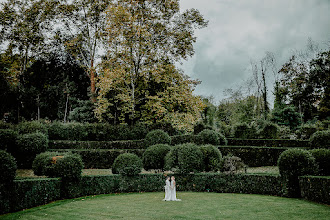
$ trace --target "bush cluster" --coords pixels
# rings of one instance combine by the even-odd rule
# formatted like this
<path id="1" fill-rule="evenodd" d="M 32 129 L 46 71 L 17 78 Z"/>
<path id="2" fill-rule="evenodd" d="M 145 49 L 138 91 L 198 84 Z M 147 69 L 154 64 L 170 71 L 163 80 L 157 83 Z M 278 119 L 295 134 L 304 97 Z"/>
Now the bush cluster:
<path id="1" fill-rule="evenodd" d="M 8 150 L 15 149 L 16 147 L 16 141 L 18 134 L 18 132 L 12 129 L 0 129 L 0 150 Z"/>
<path id="2" fill-rule="evenodd" d="M 151 131 L 146 135 L 145 140 L 145 142 L 147 146 L 150 146 L 158 144 L 171 144 L 171 138 L 165 131 L 158 129 L 156 130 Z"/>
<path id="3" fill-rule="evenodd" d="M 159 144 L 155 145 L 148 147 L 144 153 L 142 158 L 143 164 L 144 169 L 147 170 L 154 169 L 158 169 L 162 170 L 164 169 L 165 161 L 165 157 L 170 150 L 171 149 L 169 145 L 165 144 Z"/>
<path id="4" fill-rule="evenodd" d="M 278 165 L 280 174 L 285 181 L 286 185 L 287 195 L 290 197 L 301 197 L 300 192 L 298 176 L 311 175 L 316 174 L 318 169 L 316 164 L 315 159 L 309 151 L 300 149 L 290 149 L 283 152 L 280 156 L 278 160 Z"/>
<path id="5" fill-rule="evenodd" d="M 194 144 L 188 143 L 189 144 L 185 144 L 174 146 L 171 150 L 166 156 L 165 163 L 165 169 L 168 170 L 172 170 L 179 173 L 186 173 L 202 171 L 203 169 L 203 154 L 198 146 Z"/>
<path id="6" fill-rule="evenodd" d="M 60 177 L 65 180 L 76 180 L 80 178 L 82 170 L 84 165 L 80 156 L 76 154 L 65 153 L 53 152 L 45 152 L 45 153 L 38 154 L 33 163 L 33 170 L 36 175 L 39 175 L 51 177 Z"/>
<path id="7" fill-rule="evenodd" d="M 21 134 L 39 133 L 42 133 L 48 136 L 48 130 L 46 125 L 38 121 L 26 121 L 28 122 L 23 122 L 19 123 L 16 127 L 16 130 Z"/>
<path id="8" fill-rule="evenodd" d="M 120 174 L 126 176 L 133 176 L 139 174 L 141 171 L 143 166 L 142 161 L 137 155 L 130 153 L 125 153 L 120 155 L 115 159 L 115 160 L 112 167 L 112 173 L 116 174 Z"/>
<path id="9" fill-rule="evenodd" d="M 310 143 L 311 147 L 316 148 L 330 148 L 330 130 L 325 130 L 323 131 L 318 131 L 313 134 L 310 139 Z"/>
<path id="10" fill-rule="evenodd" d="M 317 125 L 313 124 L 304 124 L 300 126 L 299 127 L 296 132 L 297 135 L 299 139 L 305 140 L 309 140 L 312 135 L 317 131 L 318 131 L 318 129 Z"/>
<path id="11" fill-rule="evenodd" d="M 222 161 L 221 162 L 220 169 L 222 172 L 229 173 L 233 173 L 240 169 L 245 167 L 245 165 L 241 158 L 236 156 L 230 155 L 231 154 L 224 156 Z"/>
<path id="12" fill-rule="evenodd" d="M 232 133 L 234 138 L 247 139 L 252 139 L 257 137 L 257 130 L 255 126 L 250 126 L 246 123 L 238 123 L 240 124 L 235 124 L 232 128 Z"/>
<path id="13" fill-rule="evenodd" d="M 196 135 L 197 135 L 204 130 L 213 130 L 212 126 L 206 125 L 202 122 L 197 122 L 194 126 L 193 130 L 193 134 Z"/>
<path id="14" fill-rule="evenodd" d="M 330 149 L 314 149 L 310 151 L 313 156 L 315 159 L 317 166 L 318 164 L 319 171 L 319 175 L 326 176 L 330 176 Z"/>
<path id="15" fill-rule="evenodd" d="M 16 175 L 16 171 L 17 167 L 15 159 L 12 155 L 5 151 L 1 150 L 0 151 L 0 192 L 2 191 L 2 187 L 12 182 L 14 179 Z"/>
<path id="16" fill-rule="evenodd" d="M 206 172 L 213 171 L 217 172 L 216 171 L 220 170 L 220 167 L 222 159 L 222 155 L 218 148 L 212 145 L 203 145 L 205 146 L 201 146 L 200 149 L 203 154 L 203 159 L 204 169 Z"/>
<path id="17" fill-rule="evenodd" d="M 277 139 L 279 137 L 279 133 L 280 129 L 278 125 L 274 123 L 270 122 L 265 122 L 267 123 L 264 123 L 260 130 L 259 129 L 258 134 L 259 138 L 268 139 Z"/>

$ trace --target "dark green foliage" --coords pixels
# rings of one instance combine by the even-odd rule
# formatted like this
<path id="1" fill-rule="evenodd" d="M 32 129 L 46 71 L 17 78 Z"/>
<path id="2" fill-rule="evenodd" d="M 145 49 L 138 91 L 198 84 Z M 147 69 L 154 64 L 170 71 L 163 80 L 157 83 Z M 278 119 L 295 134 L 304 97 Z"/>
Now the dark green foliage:
<path id="1" fill-rule="evenodd" d="M 56 140 L 58 141 L 50 141 L 49 144 L 49 148 L 52 149 L 145 149 L 146 147 L 144 140 L 138 140 L 110 141 L 60 141 Z"/>
<path id="2" fill-rule="evenodd" d="M 244 146 L 222 146 L 218 149 L 223 153 L 221 154 L 226 155 L 230 154 L 238 157 L 242 159 L 246 165 L 247 165 L 251 167 L 270 166 L 276 166 L 280 154 L 289 148 L 271 147 L 266 147 Z"/>
<path id="3" fill-rule="evenodd" d="M 48 130 L 46 125 L 40 122 L 36 121 L 29 121 L 20 123 L 16 126 L 16 130 L 21 134 L 26 134 L 35 133 L 37 132 L 45 134 L 47 137 L 48 135 Z"/>
<path id="4" fill-rule="evenodd" d="M 179 135 L 181 134 L 181 132 L 175 128 L 174 128 L 172 124 L 168 122 L 156 122 L 158 123 L 153 123 L 150 125 L 149 126 L 149 131 L 156 130 L 158 130 L 159 129 L 164 131 L 170 135 L 170 136 Z"/>
<path id="5" fill-rule="evenodd" d="M 204 165 L 203 164 L 203 154 L 198 146 L 194 144 L 188 143 L 190 144 L 185 144 L 174 146 L 171 150 L 167 155 L 166 158 L 165 169 L 170 170 L 172 170 L 179 173 L 186 173 L 202 171 Z"/>
<path id="6" fill-rule="evenodd" d="M 156 130 L 151 131 L 146 135 L 145 139 L 146 145 L 149 146 L 159 144 L 171 144 L 171 137 L 165 131 L 158 129 Z"/>
<path id="7" fill-rule="evenodd" d="M 319 171 L 319 175 L 326 176 L 330 176 L 330 149 L 314 149 L 310 151 L 313 156 L 315 159 L 317 166 L 318 164 Z"/>
<path id="8" fill-rule="evenodd" d="M 264 139 L 277 139 L 279 136 L 279 126 L 275 124 L 270 122 L 266 122 L 259 131 L 259 136 Z"/>
<path id="9" fill-rule="evenodd" d="M 75 122 L 86 123 L 92 123 L 97 122 L 97 120 L 95 116 L 93 111 L 94 107 L 94 103 L 89 99 L 90 100 L 77 100 L 77 103 L 75 107 L 72 111 L 70 111 L 68 119 L 71 121 Z"/>
<path id="10" fill-rule="evenodd" d="M 0 150 L 6 150 L 15 149 L 16 147 L 16 139 L 18 135 L 19 134 L 15 131 L 11 129 L 0 129 Z"/>
<path id="11" fill-rule="evenodd" d="M 301 197 L 300 193 L 299 182 L 298 177 L 305 175 L 312 175 L 317 173 L 317 167 L 315 159 L 309 151 L 300 149 L 290 149 L 283 152 L 280 156 L 278 160 L 278 165 L 280 173 L 286 184 L 287 195 L 290 197 Z"/>
<path id="12" fill-rule="evenodd" d="M 33 162 L 32 167 L 33 170 L 35 175 L 42 176 L 55 176 L 54 171 L 53 157 L 64 155 L 64 153 L 54 152 L 45 152 L 38 154 L 35 158 Z"/>
<path id="13" fill-rule="evenodd" d="M 290 105 L 289 106 L 277 107 L 274 108 L 272 112 L 272 117 L 271 121 L 279 125 L 289 126 L 291 128 L 289 129 L 294 129 L 300 125 L 301 123 L 301 119 L 300 114 L 296 110 L 294 106 Z"/>
<path id="14" fill-rule="evenodd" d="M 325 130 L 323 131 L 318 131 L 313 134 L 310 139 L 310 143 L 311 147 L 316 148 L 330 148 L 330 130 Z"/>
<path id="15" fill-rule="evenodd" d="M 309 147 L 309 141 L 300 140 L 278 139 L 238 139 L 228 138 L 228 145 L 231 146 L 257 146 L 276 147 L 299 147 L 297 148 L 305 147 Z"/>
<path id="16" fill-rule="evenodd" d="M 68 130 L 66 124 L 58 121 L 55 121 L 47 125 L 49 137 L 50 140 L 67 140 L 69 138 L 68 134 Z"/>
<path id="17" fill-rule="evenodd" d="M 129 134 L 127 138 L 127 140 L 140 140 L 145 138 L 149 131 L 149 130 L 146 124 L 140 123 L 138 123 L 134 125 L 129 127 Z"/>
<path id="18" fill-rule="evenodd" d="M 171 149 L 169 145 L 163 144 L 159 144 L 155 145 L 148 147 L 144 153 L 142 158 L 143 164 L 144 169 L 146 170 L 155 169 L 159 169 L 163 170 L 165 163 L 165 157 L 166 155 L 170 150 Z"/>
<path id="19" fill-rule="evenodd" d="M 12 152 L 13 156 L 17 159 L 18 167 L 23 168 L 31 168 L 33 160 L 37 154 L 41 153 L 46 151 L 48 147 L 48 139 L 46 135 L 42 133 L 29 133 L 31 134 L 27 134 L 19 135 L 17 139 L 17 148 L 9 152 Z"/>
<path id="20" fill-rule="evenodd" d="M 16 171 L 17 167 L 15 159 L 12 155 L 6 152 L 7 151 L 0 150 L 0 191 L 2 191 L 3 184 L 4 185 L 6 185 L 12 182 L 14 179 L 16 175 Z"/>
<path id="21" fill-rule="evenodd" d="M 299 180 L 301 191 L 302 198 L 313 201 L 330 205 L 330 177 L 308 176 L 301 176 L 300 178 L 299 176 Z"/>
<path id="22" fill-rule="evenodd" d="M 195 135 L 191 134 L 187 134 L 185 135 L 181 135 L 171 136 L 171 144 L 174 145 L 182 144 L 187 143 L 194 143 L 195 141 Z"/>
<path id="23" fill-rule="evenodd" d="M 119 155 L 114 162 L 112 168 L 112 172 L 115 174 L 120 174 L 126 176 L 133 176 L 139 174 L 141 171 L 143 166 L 142 161 L 137 155 L 130 153 L 125 153 L 120 155 Z"/>
<path id="24" fill-rule="evenodd" d="M 84 165 L 80 156 L 81 155 L 73 154 L 67 154 L 62 157 L 58 157 L 58 158 L 54 164 L 53 173 L 54 171 L 54 177 L 61 177 L 62 179 L 71 181 L 72 180 L 76 180 L 80 178 L 81 176 L 82 170 L 84 167 Z"/>
<path id="25" fill-rule="evenodd" d="M 309 140 L 312 135 L 317 131 L 318 131 L 318 127 L 314 124 L 304 124 L 300 126 L 296 132 L 297 135 L 299 139 L 308 140 Z"/>
<path id="26" fill-rule="evenodd" d="M 200 147 L 201 152 L 203 153 L 204 169 L 207 172 L 212 171 L 216 171 L 220 170 L 220 164 L 222 160 L 222 155 L 218 148 L 212 145 L 205 145 Z"/>
<path id="27" fill-rule="evenodd" d="M 220 140 L 219 135 L 216 131 L 212 130 L 209 130 L 208 129 L 201 131 L 196 137 L 196 142 L 201 145 L 204 144 L 218 145 L 220 144 Z"/>
<path id="28" fill-rule="evenodd" d="M 192 132 L 196 135 L 200 133 L 201 132 L 206 129 L 209 130 L 213 130 L 212 126 L 206 125 L 202 122 L 197 122 L 194 126 L 194 132 Z"/>
<path id="29" fill-rule="evenodd" d="M 238 123 L 240 124 L 235 124 L 232 129 L 233 136 L 236 138 L 245 139 L 247 139 L 256 138 L 257 134 L 256 128 L 254 126 L 250 126 L 246 123 Z"/>
<path id="30" fill-rule="evenodd" d="M 241 158 L 236 156 L 231 155 L 228 155 L 224 156 L 221 162 L 220 169 L 222 172 L 231 173 L 238 172 L 236 171 L 245 167 L 245 165 Z"/>

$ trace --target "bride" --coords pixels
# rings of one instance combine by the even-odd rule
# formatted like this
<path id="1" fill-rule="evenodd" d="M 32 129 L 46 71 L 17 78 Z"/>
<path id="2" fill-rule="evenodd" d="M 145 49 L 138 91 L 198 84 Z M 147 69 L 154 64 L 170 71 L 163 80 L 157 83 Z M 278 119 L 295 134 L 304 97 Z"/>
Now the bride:
<path id="1" fill-rule="evenodd" d="M 170 201 L 181 201 L 181 199 L 177 199 L 176 196 L 176 185 L 175 178 L 173 175 L 171 178 L 171 185 L 170 189 L 171 187 L 170 193 L 171 191 Z"/>
<path id="2" fill-rule="evenodd" d="M 166 184 L 164 188 L 165 188 L 165 199 L 164 197 L 163 201 L 170 201 L 171 199 L 171 190 L 170 177 L 167 177 L 165 182 Z"/>

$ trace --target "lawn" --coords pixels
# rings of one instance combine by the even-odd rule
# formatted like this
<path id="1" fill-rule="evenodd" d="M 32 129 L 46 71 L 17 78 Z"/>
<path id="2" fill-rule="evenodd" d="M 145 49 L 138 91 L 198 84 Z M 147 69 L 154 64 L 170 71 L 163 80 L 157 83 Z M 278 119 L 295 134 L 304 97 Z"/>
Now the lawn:
<path id="1" fill-rule="evenodd" d="M 81 220 L 86 219 L 180 219 L 254 219 L 310 219 L 329 219 L 330 213 L 330 207 L 328 206 L 302 200 L 260 195 L 236 194 L 205 193 L 183 192 L 178 192 L 177 197 L 183 200 L 180 202 L 167 202 L 161 201 L 165 193 L 147 193 L 117 194 L 93 196 L 54 202 L 50 204 L 15 213 L 0 216 L 0 219 L 68 219 L 72 220 L 77 219 Z"/>
<path id="2" fill-rule="evenodd" d="M 277 166 L 267 166 L 263 167 L 248 167 L 246 171 L 247 173 L 254 174 L 279 174 L 279 171 Z M 108 175 L 112 174 L 111 169 L 83 169 L 82 175 Z M 29 169 L 18 169 L 16 173 L 16 178 L 37 178 L 39 177 L 34 175 L 33 170 Z M 143 170 L 142 173 L 155 173 L 155 171 L 147 171 Z M 241 169 L 236 173 L 245 173 L 245 169 Z"/>

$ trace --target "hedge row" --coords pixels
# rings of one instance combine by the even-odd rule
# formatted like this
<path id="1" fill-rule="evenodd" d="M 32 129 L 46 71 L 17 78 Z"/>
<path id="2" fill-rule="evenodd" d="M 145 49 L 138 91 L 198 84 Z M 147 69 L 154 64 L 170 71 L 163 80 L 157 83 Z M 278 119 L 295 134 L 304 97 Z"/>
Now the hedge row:
<path id="1" fill-rule="evenodd" d="M 310 146 L 309 141 L 303 140 L 294 140 L 274 139 L 238 139 L 228 138 L 228 145 L 233 146 L 256 146 L 275 147 L 308 147 Z"/>
<path id="2" fill-rule="evenodd" d="M 144 140 L 140 140 L 108 141 L 78 141 L 58 140 L 53 140 L 55 141 L 50 141 L 48 145 L 50 149 L 146 149 L 146 146 Z"/>
<path id="3" fill-rule="evenodd" d="M 55 151 L 60 153 L 62 152 L 66 152 L 66 153 L 70 152 L 78 154 L 81 156 L 84 164 L 84 168 L 87 169 L 110 169 L 112 166 L 115 160 L 120 154 L 127 153 L 133 153 L 137 155 L 141 158 L 145 150 L 143 149 L 124 149 L 120 150 L 104 149 L 93 149 L 61 150 L 53 150 L 55 149 L 49 151 Z"/>
<path id="4" fill-rule="evenodd" d="M 0 214 L 18 211 L 24 209 L 31 208 L 36 206 L 43 205 L 56 200 L 60 199 L 60 188 L 61 184 L 59 180 L 54 178 L 49 178 L 45 179 L 35 179 L 15 180 L 11 186 L 4 189 L 0 190 Z"/>
<path id="5" fill-rule="evenodd" d="M 330 204 L 330 177 L 328 176 L 320 177 L 322 176 L 301 176 L 303 177 L 299 177 L 299 181 L 301 192 L 302 197 L 308 200 L 319 202 L 327 204 Z"/>
<path id="6" fill-rule="evenodd" d="M 281 153 L 288 149 L 289 148 L 279 147 L 265 147 L 245 146 L 220 146 L 218 147 L 222 155 L 226 155 L 231 154 L 235 156 L 240 157 L 245 164 L 251 167 L 270 166 L 277 166 L 277 161 Z"/>

